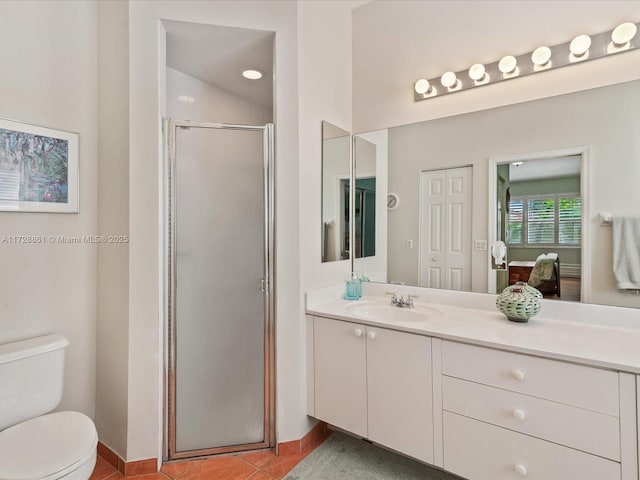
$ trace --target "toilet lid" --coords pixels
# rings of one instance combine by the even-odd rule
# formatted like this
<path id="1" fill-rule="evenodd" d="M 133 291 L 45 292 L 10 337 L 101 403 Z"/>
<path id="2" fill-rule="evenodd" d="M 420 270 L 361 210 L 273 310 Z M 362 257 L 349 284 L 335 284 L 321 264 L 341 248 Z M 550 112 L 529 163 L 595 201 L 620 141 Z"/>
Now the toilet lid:
<path id="1" fill-rule="evenodd" d="M 78 412 L 57 412 L 32 419 L 6 429 L 0 432 L 0 480 L 32 480 L 50 476 L 67 468 L 80 460 L 84 459 L 97 445 L 97 434 L 93 422 L 86 416 Z"/>

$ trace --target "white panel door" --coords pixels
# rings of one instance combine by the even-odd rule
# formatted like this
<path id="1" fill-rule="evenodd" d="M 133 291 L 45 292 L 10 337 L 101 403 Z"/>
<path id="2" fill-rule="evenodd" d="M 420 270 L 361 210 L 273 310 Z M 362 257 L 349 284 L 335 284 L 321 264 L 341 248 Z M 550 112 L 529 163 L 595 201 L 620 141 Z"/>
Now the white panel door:
<path id="1" fill-rule="evenodd" d="M 367 327 L 367 378 L 368 400 L 368 432 L 370 440 L 428 463 L 433 463 L 433 416 L 431 356 L 431 338 L 422 336 L 372 327 Z"/>
<path id="2" fill-rule="evenodd" d="M 447 214 L 445 220 L 445 248 L 446 256 L 445 261 L 446 271 L 444 288 L 462 291 L 471 291 L 471 201 L 472 167 L 460 168 L 446 170 L 446 196 Z"/>
<path id="3" fill-rule="evenodd" d="M 431 172 L 422 172 L 421 177 L 421 226 L 420 255 L 421 259 L 420 278 L 420 286 L 435 288 L 445 288 L 443 282 L 445 278 L 445 231 L 444 227 L 446 212 L 446 171 L 435 171 Z"/>
<path id="4" fill-rule="evenodd" d="M 314 357 L 315 379 L 315 417 L 363 437 L 367 437 L 367 397 L 366 374 L 366 344 L 365 327 L 359 324 L 314 317 Z"/>
<path id="5" fill-rule="evenodd" d="M 467 291 L 471 291 L 471 206 L 472 166 L 453 169 L 421 172 L 420 258 L 420 286 Z"/>

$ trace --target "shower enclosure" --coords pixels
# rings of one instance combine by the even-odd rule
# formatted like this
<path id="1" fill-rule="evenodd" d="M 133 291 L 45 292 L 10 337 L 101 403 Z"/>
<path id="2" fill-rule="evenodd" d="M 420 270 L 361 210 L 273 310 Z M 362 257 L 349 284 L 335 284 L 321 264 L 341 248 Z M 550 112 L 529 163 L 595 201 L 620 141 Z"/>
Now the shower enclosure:
<path id="1" fill-rule="evenodd" d="M 274 342 L 273 319 L 273 125 L 258 126 L 181 122 L 165 119 L 164 126 L 166 169 L 165 195 L 166 199 L 165 244 L 167 248 L 165 289 L 167 326 L 167 371 L 165 443 L 167 459 L 173 459 L 270 447 L 274 445 Z"/>

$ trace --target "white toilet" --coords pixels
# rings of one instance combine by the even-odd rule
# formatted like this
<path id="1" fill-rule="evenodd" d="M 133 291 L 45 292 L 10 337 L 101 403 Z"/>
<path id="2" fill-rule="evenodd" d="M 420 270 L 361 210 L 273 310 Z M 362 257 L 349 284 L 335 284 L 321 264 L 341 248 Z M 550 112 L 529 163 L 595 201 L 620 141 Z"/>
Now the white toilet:
<path id="1" fill-rule="evenodd" d="M 69 343 L 63 335 L 53 334 L 0 345 L 0 480 L 86 480 L 90 477 L 96 462 L 97 433 L 92 420 L 82 413 L 69 411 L 50 413 L 59 403 L 62 397 L 64 368 L 64 349 Z"/>

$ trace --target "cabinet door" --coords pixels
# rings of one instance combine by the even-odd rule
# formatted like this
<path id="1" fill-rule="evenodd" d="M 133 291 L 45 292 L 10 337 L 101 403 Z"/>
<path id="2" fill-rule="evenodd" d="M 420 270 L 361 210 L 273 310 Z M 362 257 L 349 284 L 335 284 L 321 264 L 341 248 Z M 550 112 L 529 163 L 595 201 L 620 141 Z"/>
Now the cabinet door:
<path id="1" fill-rule="evenodd" d="M 357 324 L 314 317 L 315 417 L 363 437 L 367 437 L 366 358 L 365 327 Z"/>
<path id="2" fill-rule="evenodd" d="M 433 463 L 433 432 L 431 346 L 431 339 L 427 337 L 377 328 L 367 327 L 367 375 L 368 397 L 368 421 L 369 439 L 373 441 L 428 463 Z"/>

